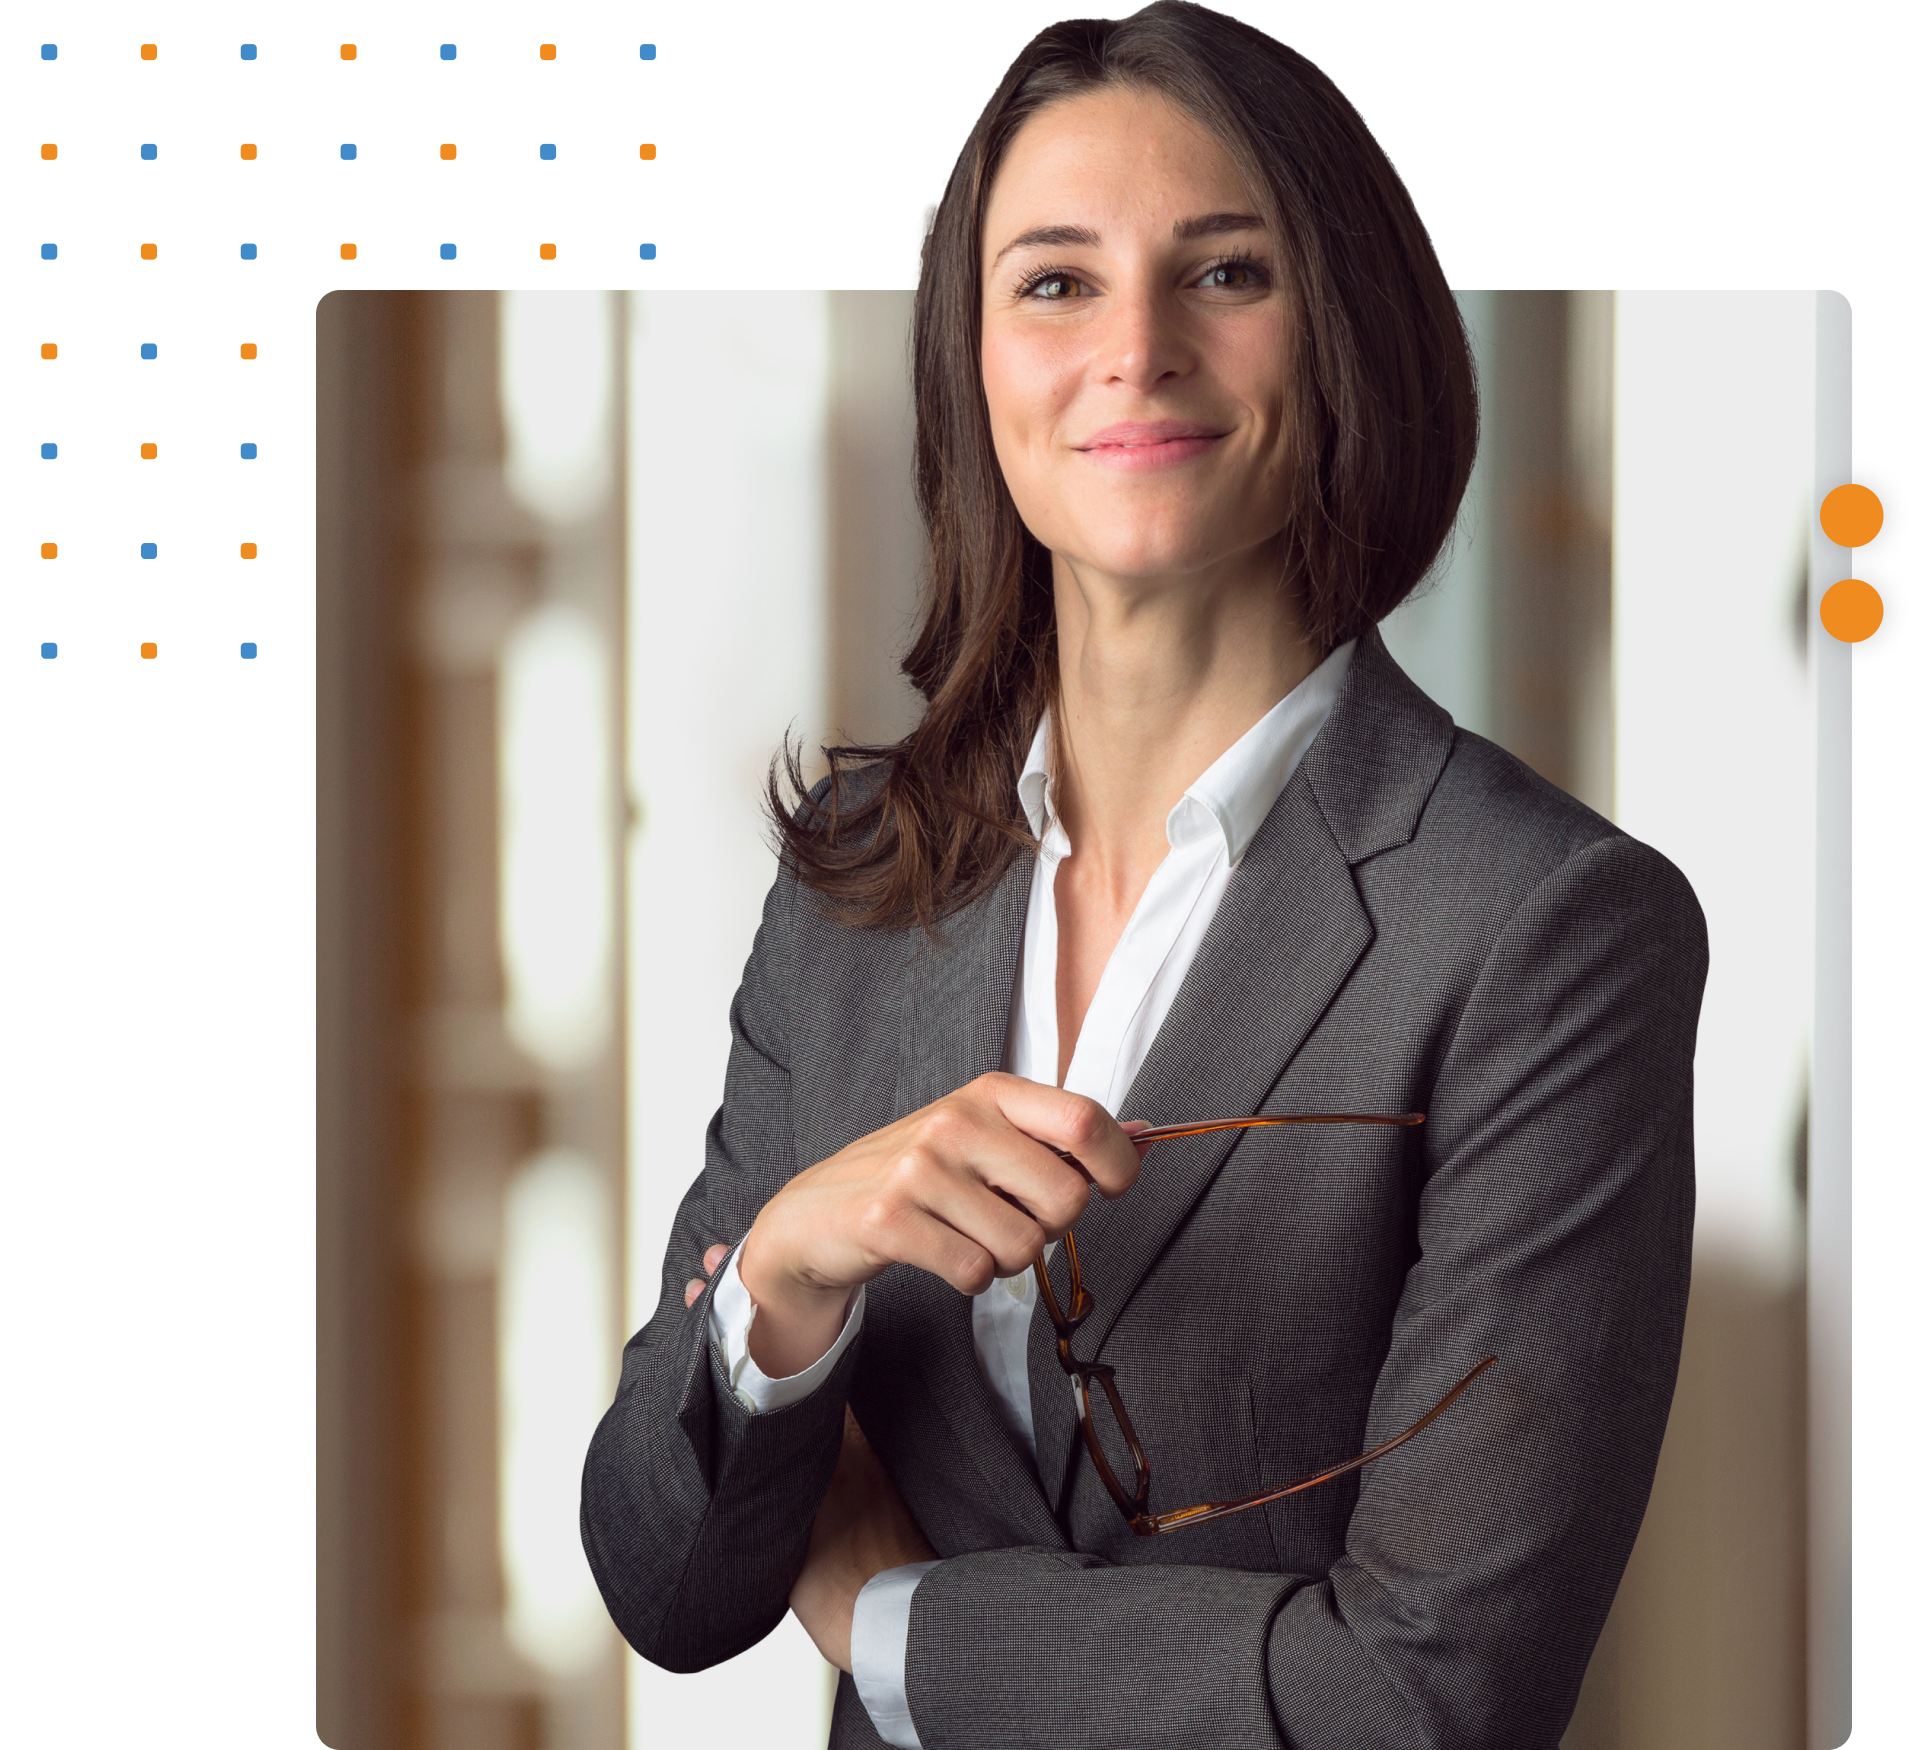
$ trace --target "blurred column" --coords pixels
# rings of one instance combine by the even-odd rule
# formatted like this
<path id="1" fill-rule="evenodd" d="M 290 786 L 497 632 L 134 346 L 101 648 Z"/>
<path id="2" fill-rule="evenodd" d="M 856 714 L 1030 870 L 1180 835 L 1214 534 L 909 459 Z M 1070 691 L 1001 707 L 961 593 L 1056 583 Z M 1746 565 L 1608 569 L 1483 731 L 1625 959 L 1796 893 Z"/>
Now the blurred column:
<path id="1" fill-rule="evenodd" d="M 406 1310 L 403 1289 L 402 1019 L 412 1006 L 410 955 L 415 773 L 404 730 L 409 714 L 406 616 L 413 552 L 406 495 L 424 388 L 418 338 L 419 301 L 405 295 L 332 293 L 317 314 L 317 1169 L 317 1733 L 342 1750 L 397 1750 L 403 1729 L 403 1607 L 408 1578 L 404 1455 Z"/>
<path id="2" fill-rule="evenodd" d="M 628 754 L 634 813 L 628 880 L 630 1158 L 628 1328 L 638 1328 L 699 1269 L 700 1258 L 664 1258 L 675 1207 L 703 1164 L 705 1127 L 721 1096 L 729 1044 L 728 1011 L 776 869 L 761 808 L 769 762 L 788 733 L 813 750 L 827 730 L 829 667 L 827 555 L 830 306 L 826 293 L 665 293 L 630 297 L 628 441 Z M 640 1748 L 711 1739 L 775 1750 L 818 1746 L 825 1736 L 828 1668 L 791 1615 L 760 1645 L 712 1672 L 674 1676 L 629 1656 L 629 1744 Z"/>
<path id="3" fill-rule="evenodd" d="M 1850 1735 L 1852 1647 L 1851 1092 L 1851 647 L 1829 637 L 1817 616 L 1828 585 L 1849 574 L 1850 555 L 1827 540 L 1815 513 L 1809 519 L 1810 584 L 1805 608 L 1816 686 L 1815 1010 L 1809 1124 L 1809 1583 L 1810 1741 L 1813 1750 L 1833 1750 Z M 1816 294 L 1815 434 L 1811 504 L 1851 478 L 1851 315 L 1841 295 Z"/>
<path id="4" fill-rule="evenodd" d="M 1677 1392 L 1649 1509 L 1566 1746 L 1710 1750 L 1798 1750 L 1805 1741 L 1803 1263 L 1801 1192 L 1812 997 L 1813 711 L 1805 641 L 1806 546 L 1814 405 L 1811 295 L 1624 293 L 1617 298 L 1614 592 L 1618 822 L 1675 861 L 1693 885 L 1709 922 L 1711 962 L 1696 1055 L 1697 1220 L 1692 1290 Z"/>
<path id="5" fill-rule="evenodd" d="M 841 291 L 828 294 L 829 334 L 828 508 L 829 514 L 829 738 L 843 744 L 886 744 L 900 739 L 918 720 L 923 703 L 900 671 L 926 569 L 926 535 L 913 499 L 914 406 L 908 369 L 914 294 L 906 291 Z"/>

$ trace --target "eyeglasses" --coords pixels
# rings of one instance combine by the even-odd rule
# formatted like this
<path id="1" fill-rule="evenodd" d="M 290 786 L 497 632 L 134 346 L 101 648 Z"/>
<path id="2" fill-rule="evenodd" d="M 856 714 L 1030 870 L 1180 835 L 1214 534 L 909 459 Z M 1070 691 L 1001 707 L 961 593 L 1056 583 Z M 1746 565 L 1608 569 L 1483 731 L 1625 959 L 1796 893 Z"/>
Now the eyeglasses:
<path id="1" fill-rule="evenodd" d="M 1057 1334 L 1057 1358 L 1073 1387 L 1082 1439 L 1099 1476 L 1133 1531 L 1141 1537 L 1165 1533 L 1265 1505 L 1356 1471 L 1403 1445 L 1440 1417 L 1497 1360 L 1492 1355 L 1479 1362 L 1418 1420 L 1392 1438 L 1355 1457 L 1263 1492 L 1227 1501 L 1204 1503 L 1159 1514 L 1149 1513 L 1150 1466 L 1115 1384 L 1114 1370 L 1105 1363 L 1079 1360 L 1073 1353 L 1073 1337 L 1097 1306 L 1083 1282 L 1073 1229 L 1063 1235 L 1069 1279 L 1069 1310 L 1063 1313 L 1043 1262 L 1034 1267 L 1043 1302 Z M 1155 1127 L 1136 1133 L 1133 1140 L 1142 1144 L 1227 1130 L 1298 1124 L 1358 1124 L 1412 1127 L 1425 1121 L 1422 1113 L 1392 1115 L 1322 1114 L 1271 1115 L 1197 1121 Z M 1134 1488 L 1126 1490 L 1101 1442 L 1091 1396 L 1091 1384 L 1099 1388 L 1126 1445 L 1134 1475 Z M 1068 1151 L 1053 1151 L 1080 1167 Z"/>

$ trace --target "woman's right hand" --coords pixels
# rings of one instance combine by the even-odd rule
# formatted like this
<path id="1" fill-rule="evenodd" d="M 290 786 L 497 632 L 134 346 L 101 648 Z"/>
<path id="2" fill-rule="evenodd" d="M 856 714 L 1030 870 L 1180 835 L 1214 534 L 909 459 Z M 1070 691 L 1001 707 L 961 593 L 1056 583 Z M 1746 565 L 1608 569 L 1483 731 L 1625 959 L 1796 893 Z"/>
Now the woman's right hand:
<path id="1" fill-rule="evenodd" d="M 1094 1190 L 1115 1198 L 1134 1184 L 1143 1156 L 1124 1127 L 1091 1098 L 995 1072 L 856 1142 L 791 1179 L 761 1211 L 739 1251 L 739 1274 L 756 1308 L 748 1346 L 757 1367 L 772 1379 L 799 1373 L 828 1351 L 840 1331 L 852 1292 L 892 1264 L 909 1264 L 938 1275 L 966 1296 L 979 1293 L 996 1278 L 1019 1274 L 1080 1217 Z M 1072 1151 L 1088 1176 L 1052 1151 Z"/>

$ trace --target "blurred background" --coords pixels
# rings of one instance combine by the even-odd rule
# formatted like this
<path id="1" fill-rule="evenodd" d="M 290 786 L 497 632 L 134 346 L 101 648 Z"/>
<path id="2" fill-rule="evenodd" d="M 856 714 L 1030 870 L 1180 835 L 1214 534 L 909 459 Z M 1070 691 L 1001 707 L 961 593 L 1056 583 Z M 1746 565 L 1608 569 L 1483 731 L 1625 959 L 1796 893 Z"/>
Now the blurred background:
<path id="1" fill-rule="evenodd" d="M 922 542 L 909 491 L 908 293 L 334 293 L 319 307 L 319 1732 L 341 1750 L 647 1750 L 691 1737 L 791 1750 L 825 1739 L 829 1673 L 794 1622 L 718 1671 L 672 1678 L 635 1660 L 606 1622 L 575 1529 L 580 1465 L 628 1336 L 655 1307 L 670 1214 L 696 1171 L 726 1062 L 728 1006 L 774 870 L 757 798 L 779 739 L 891 741 L 914 722 L 915 701 L 894 668 L 913 616 Z M 1817 369 L 1811 294 L 1461 293 L 1484 386 L 1484 446 L 1455 536 L 1428 587 L 1383 628 L 1396 656 L 1449 711 L 1680 864 L 1707 910 L 1713 954 L 1698 1060 L 1699 1237 L 1682 1372 L 1651 1509 L 1565 1742 L 1568 1750 L 1789 1749 L 1841 1740 L 1825 1710 L 1845 1668 L 1836 1512 L 1808 1507 L 1808 1477 L 1840 1463 L 1839 1356 L 1811 1370 L 1806 1307 L 1814 850 L 1808 556 Z"/>

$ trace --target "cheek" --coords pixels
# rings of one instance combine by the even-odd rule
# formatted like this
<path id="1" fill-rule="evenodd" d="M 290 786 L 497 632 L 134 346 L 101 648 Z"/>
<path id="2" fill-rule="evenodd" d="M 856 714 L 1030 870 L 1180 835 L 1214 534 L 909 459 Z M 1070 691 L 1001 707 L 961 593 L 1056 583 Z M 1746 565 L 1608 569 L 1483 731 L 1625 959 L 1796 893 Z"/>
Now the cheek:
<path id="1" fill-rule="evenodd" d="M 996 450 L 1012 493 L 1021 499 L 1024 484 L 1047 466 L 1052 435 L 1071 392 L 1072 373 L 1055 338 L 992 328 L 985 333 L 981 353 L 983 383 Z"/>

